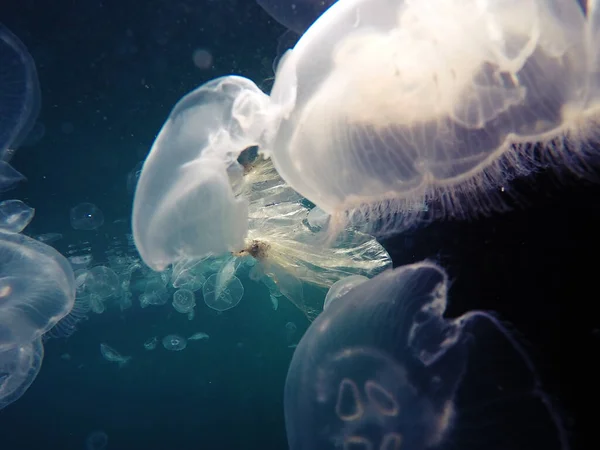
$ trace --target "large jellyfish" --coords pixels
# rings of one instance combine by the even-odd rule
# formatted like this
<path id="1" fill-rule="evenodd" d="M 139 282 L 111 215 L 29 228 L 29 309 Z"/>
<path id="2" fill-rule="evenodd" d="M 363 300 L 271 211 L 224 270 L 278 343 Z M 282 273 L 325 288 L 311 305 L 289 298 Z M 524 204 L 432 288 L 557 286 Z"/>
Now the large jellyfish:
<path id="1" fill-rule="evenodd" d="M 62 318 L 68 315 L 73 307 L 75 299 L 75 282 L 72 270 L 67 260 L 54 249 L 36 240 L 20 234 L 0 229 L 0 409 L 15 401 L 24 393 L 34 380 L 40 369 L 43 357 L 42 336 L 52 329 Z"/>
<path id="2" fill-rule="evenodd" d="M 598 94 L 598 2 L 589 2 L 586 11 L 574 0 L 481 1 L 477 0 L 342 0 L 329 7 L 280 61 L 271 93 L 267 97 L 249 79 L 233 76 L 212 80 L 181 99 L 161 131 L 144 166 L 136 194 L 133 222 L 135 239 L 145 260 L 151 253 L 154 266 L 164 265 L 193 246 L 206 252 L 236 250 L 247 231 L 247 202 L 235 196 L 229 182 L 240 175 L 234 160 L 248 146 L 257 145 L 264 156 L 271 158 L 279 174 L 293 189 L 331 215 L 330 234 L 342 229 L 349 222 L 384 236 L 420 221 L 446 217 L 463 218 L 504 208 L 500 192 L 511 177 L 529 173 L 535 166 L 549 164 L 584 170 L 592 151 L 586 144 L 596 137 Z M 177 227 L 177 233 L 160 234 L 168 227 Z"/>
<path id="3" fill-rule="evenodd" d="M 73 272 L 68 261 L 53 248 L 26 236 L 0 230 L 0 351 L 30 343 L 48 331 L 61 319 L 71 311 L 75 300 L 75 282 Z"/>
<path id="4" fill-rule="evenodd" d="M 12 33 L 0 23 L 0 192 L 8 190 L 25 177 L 13 168 L 9 163 L 15 150 L 23 141 L 31 130 L 39 113 L 40 103 L 40 94 L 36 68 L 33 59 L 22 42 Z"/>
<path id="5" fill-rule="evenodd" d="M 535 447 L 566 450 L 568 446 L 563 427 L 547 395 L 541 391 L 538 377 L 529 359 L 517 342 L 493 315 L 474 310 L 454 319 L 444 317 L 447 301 L 448 277 L 440 267 L 429 261 L 385 272 L 357 286 L 336 300 L 312 323 L 295 350 L 286 380 L 284 397 L 285 419 L 290 450 L 358 449 L 497 448 L 527 448 L 535 441 Z"/>

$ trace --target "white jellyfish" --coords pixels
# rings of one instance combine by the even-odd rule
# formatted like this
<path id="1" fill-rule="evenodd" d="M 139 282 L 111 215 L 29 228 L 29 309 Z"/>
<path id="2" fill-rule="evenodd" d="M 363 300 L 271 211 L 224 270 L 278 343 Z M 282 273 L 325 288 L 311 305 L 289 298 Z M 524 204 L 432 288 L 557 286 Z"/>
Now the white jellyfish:
<path id="1" fill-rule="evenodd" d="M 172 305 L 176 311 L 183 314 L 187 314 L 189 320 L 193 319 L 195 314 L 194 309 L 196 305 L 194 292 L 186 289 L 179 289 L 174 292 Z"/>
<path id="2" fill-rule="evenodd" d="M 235 276 L 231 275 L 226 278 L 222 277 L 220 279 L 218 273 L 210 276 L 205 283 L 202 290 L 205 304 L 211 308 L 221 312 L 237 306 L 243 296 L 244 290 L 243 286 L 239 279 Z"/>
<path id="3" fill-rule="evenodd" d="M 7 200 L 0 202 L 0 228 L 9 231 L 17 233 L 21 232 L 30 223 L 33 218 L 35 210 L 20 200 Z"/>
<path id="4" fill-rule="evenodd" d="M 175 334 L 171 334 L 164 337 L 162 341 L 163 347 L 168 350 L 173 351 L 180 351 L 184 350 L 187 346 L 187 342 L 185 338 L 181 336 Z"/>
<path id="5" fill-rule="evenodd" d="M 154 350 L 156 347 L 158 343 L 158 338 L 159 337 L 155 336 L 151 338 L 150 338 L 145 341 L 143 345 L 146 350 Z"/>
<path id="6" fill-rule="evenodd" d="M 482 2 L 478 0 L 431 0 L 425 1 L 349 0 L 336 2 L 320 16 L 279 63 L 272 92 L 266 96 L 248 79 L 232 76 L 212 80 L 184 97 L 174 108 L 144 164 L 134 203 L 133 226 L 136 243 L 145 262 L 157 270 L 183 256 L 235 251 L 247 234 L 247 202 L 235 196 L 231 184 L 242 175 L 236 159 L 245 148 L 256 145 L 265 157 L 270 157 L 280 175 L 291 187 L 331 216 L 329 233 L 333 236 L 350 223 L 383 236 L 423 219 L 460 218 L 501 209 L 500 188 L 514 176 L 529 173 L 537 164 L 556 163 L 583 170 L 590 148 L 585 144 L 595 137 L 599 101 L 597 39 L 598 3 L 590 2 L 585 12 L 575 0 L 560 1 Z"/>
<path id="7" fill-rule="evenodd" d="M 118 367 L 121 368 L 128 364 L 132 357 L 128 356 L 122 356 L 117 350 L 104 343 L 100 343 L 100 351 L 103 358 L 108 361 L 117 363 Z"/>

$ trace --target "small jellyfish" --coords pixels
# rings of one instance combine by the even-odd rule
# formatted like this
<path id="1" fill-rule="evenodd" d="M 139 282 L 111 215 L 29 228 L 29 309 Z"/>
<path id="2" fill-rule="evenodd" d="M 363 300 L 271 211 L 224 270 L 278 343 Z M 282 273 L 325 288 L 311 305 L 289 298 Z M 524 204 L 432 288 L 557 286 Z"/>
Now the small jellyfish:
<path id="1" fill-rule="evenodd" d="M 95 204 L 85 202 L 77 205 L 70 210 L 70 221 L 72 228 L 79 230 L 95 230 L 102 226 L 104 222 L 104 217 L 102 212 Z"/>
<path id="2" fill-rule="evenodd" d="M 566 450 L 568 446 L 562 423 L 548 396 L 541 391 L 540 382 L 529 358 L 513 337 L 492 314 L 474 310 L 454 319 L 445 318 L 449 280 L 445 272 L 434 263 L 424 262 L 387 271 L 355 287 L 329 305 L 310 326 L 295 350 L 286 379 L 284 394 L 285 419 L 289 448 L 293 450 L 337 449 L 393 449 L 498 448 L 528 448 L 533 441 L 543 449 Z"/>
<path id="3" fill-rule="evenodd" d="M 87 291 L 94 294 L 103 299 L 114 296 L 120 292 L 120 285 L 118 277 L 114 271 L 108 267 L 104 266 L 96 266 L 87 271 L 87 275 L 85 278 L 85 286 Z"/>
<path id="4" fill-rule="evenodd" d="M 91 263 L 93 259 L 92 254 L 84 254 L 86 255 L 70 256 L 68 259 L 70 262 L 74 270 L 84 269 L 88 267 Z"/>
<path id="5" fill-rule="evenodd" d="M 272 306 L 273 310 L 277 310 L 279 305 L 279 301 L 278 297 L 272 294 L 270 294 L 270 299 Z"/>
<path id="6" fill-rule="evenodd" d="M 6 200 L 0 202 L 0 228 L 11 232 L 18 233 L 24 230 L 33 218 L 35 210 L 20 200 Z"/>
<path id="7" fill-rule="evenodd" d="M 153 350 L 156 348 L 158 341 L 158 337 L 154 336 L 155 337 L 150 338 L 144 342 L 144 348 L 147 350 Z"/>
<path id="8" fill-rule="evenodd" d="M 225 284 L 218 285 L 218 274 L 213 274 L 208 278 L 203 287 L 203 295 L 205 304 L 216 311 L 224 311 L 235 307 L 240 301 L 243 295 L 244 291 L 243 285 L 237 277 L 232 275 L 229 279 L 227 279 Z"/>
<path id="9" fill-rule="evenodd" d="M 92 432 L 87 436 L 85 444 L 87 450 L 106 450 L 108 443 L 108 436 L 105 432 L 101 430 L 97 430 Z"/>
<path id="10" fill-rule="evenodd" d="M 289 347 L 289 345 L 294 345 L 295 343 L 295 339 L 297 328 L 296 324 L 292 322 L 286 322 L 285 327 L 286 341 Z"/>
<path id="11" fill-rule="evenodd" d="M 132 358 L 129 356 L 123 356 L 116 350 L 104 343 L 100 343 L 100 351 L 104 359 L 110 362 L 114 362 L 118 364 L 119 368 L 121 368 L 127 364 Z"/>
<path id="12" fill-rule="evenodd" d="M 185 289 L 179 289 L 174 292 L 172 306 L 173 304 L 174 309 L 180 313 L 188 315 L 188 319 L 191 320 L 194 318 L 194 308 L 196 305 L 194 293 L 192 291 Z"/>
<path id="13" fill-rule="evenodd" d="M 329 305 L 333 301 L 338 298 L 344 295 L 352 289 L 362 283 L 368 280 L 368 278 L 364 276 L 358 275 L 351 275 L 340 280 L 333 284 L 330 289 L 329 289 L 325 298 L 323 309 L 325 310 Z"/>
<path id="14" fill-rule="evenodd" d="M 164 348 L 171 351 L 180 351 L 185 349 L 187 345 L 186 339 L 179 335 L 171 334 L 172 335 L 165 336 L 162 341 Z"/>
<path id="15" fill-rule="evenodd" d="M 207 333 L 203 332 L 198 332 L 187 338 L 188 341 L 195 340 L 202 340 L 209 339 L 209 335 Z"/>

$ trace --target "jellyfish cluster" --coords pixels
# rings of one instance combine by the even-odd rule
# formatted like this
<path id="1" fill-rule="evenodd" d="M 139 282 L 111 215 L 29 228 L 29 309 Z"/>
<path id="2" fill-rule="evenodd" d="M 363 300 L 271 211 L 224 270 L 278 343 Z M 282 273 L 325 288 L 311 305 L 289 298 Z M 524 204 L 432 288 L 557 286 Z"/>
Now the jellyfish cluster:
<path id="1" fill-rule="evenodd" d="M 20 397 L 34 379 L 43 359 L 42 335 L 70 334 L 80 317 L 115 306 L 125 312 L 137 301 L 140 309 L 163 307 L 180 319 L 193 321 L 205 306 L 223 315 L 243 301 L 246 283 L 259 282 L 275 311 L 284 297 L 312 322 L 302 337 L 293 321 L 285 324 L 285 343 L 294 350 L 285 385 L 285 420 L 290 450 L 432 448 L 468 445 L 519 448 L 531 445 L 567 450 L 564 428 L 527 354 L 494 314 L 473 310 L 453 319 L 445 317 L 449 280 L 442 267 L 429 260 L 393 269 L 390 256 L 376 239 L 434 219 L 474 217 L 505 209 L 503 194 L 512 181 L 541 167 L 563 168 L 584 175 L 593 158 L 600 102 L 597 3 L 568 0 L 297 0 L 292 9 L 283 1 L 257 0 L 279 22 L 302 35 L 279 61 L 272 89 L 267 95 L 246 77 L 226 76 L 207 82 L 183 97 L 174 107 L 145 158 L 127 177 L 127 190 L 134 194 L 131 230 L 122 246 L 118 235 L 104 262 L 95 260 L 89 240 L 70 245 L 64 257 L 47 244 L 62 237 L 60 233 L 44 233 L 35 239 L 23 233 L 35 211 L 20 200 L 0 201 L 0 409 Z M 39 104 L 35 65 L 18 39 L 0 25 L 0 64 L 0 99 L 0 192 L 8 190 L 25 178 L 7 162 L 30 130 Z M 83 235 L 111 227 L 98 206 L 87 201 L 70 209 L 71 227 Z M 146 340 L 143 348 L 182 352 L 190 341 L 210 339 L 200 331 L 185 339 L 179 332 Z M 107 344 L 100 343 L 101 357 L 122 367 L 136 363 Z M 323 295 L 306 295 L 308 285 Z"/>
<path id="2" fill-rule="evenodd" d="M 538 379 L 528 358 L 507 330 L 491 315 L 476 310 L 453 320 L 444 318 L 448 282 L 444 270 L 430 261 L 392 270 L 379 263 L 369 271 L 364 263 L 378 260 L 373 253 L 356 254 L 357 240 L 382 237 L 431 220 L 469 218 L 505 209 L 505 195 L 513 178 L 526 176 L 543 166 L 585 174 L 593 158 L 599 108 L 597 30 L 600 11 L 594 1 L 584 4 L 571 0 L 480 1 L 476 0 L 340 0 L 336 2 L 298 1 L 291 7 L 283 2 L 259 0 L 259 4 L 279 22 L 303 35 L 279 61 L 272 90 L 264 94 L 251 79 L 229 75 L 209 81 L 183 97 L 173 108 L 142 167 L 134 198 L 132 222 L 134 242 L 143 262 L 157 272 L 219 255 L 233 255 L 204 283 L 205 295 L 224 305 L 232 304 L 232 275 L 250 265 L 249 276 L 275 288 L 270 297 L 276 309 L 278 294 L 285 296 L 314 321 L 296 349 L 286 384 L 286 424 L 290 448 L 429 448 L 461 439 L 461 409 L 476 385 L 465 381 L 470 373 L 470 343 L 486 326 L 504 340 L 516 366 L 524 368 L 524 393 L 551 419 L 557 417 L 549 401 L 538 389 Z M 331 287 L 325 302 L 314 306 L 302 294 L 304 283 Z M 561 421 L 549 419 L 547 431 L 554 430 L 558 448 L 566 448 Z M 254 160 L 245 158 L 249 151 L 258 153 Z M 294 323 L 289 323 L 288 335 L 295 333 Z"/>
<path id="3" fill-rule="evenodd" d="M 0 201 L 0 409 L 19 399 L 34 381 L 41 367 L 44 354 L 42 338 L 54 328 L 73 309 L 75 298 L 75 282 L 73 270 L 67 259 L 50 246 L 22 233 L 34 216 L 34 209 L 17 199 Z M 0 23 L 0 192 L 8 191 L 25 178 L 9 164 L 11 156 L 30 130 L 37 115 L 39 104 L 39 90 L 36 71 L 32 58 L 18 38 Z"/>

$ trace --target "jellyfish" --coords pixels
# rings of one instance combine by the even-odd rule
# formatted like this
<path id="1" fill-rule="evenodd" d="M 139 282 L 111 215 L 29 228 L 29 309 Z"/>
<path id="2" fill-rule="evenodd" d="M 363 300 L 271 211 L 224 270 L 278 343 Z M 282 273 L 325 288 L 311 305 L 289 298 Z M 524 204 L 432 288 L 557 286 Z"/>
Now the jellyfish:
<path id="1" fill-rule="evenodd" d="M 186 339 L 179 335 L 171 334 L 172 335 L 165 336 L 162 341 L 163 347 L 168 350 L 173 351 L 180 351 L 185 349 L 187 345 Z"/>
<path id="2" fill-rule="evenodd" d="M 233 275 L 229 276 L 223 284 L 223 279 L 219 280 L 219 274 L 212 274 L 206 281 L 202 290 L 205 304 L 212 309 L 219 311 L 224 311 L 235 307 L 240 301 L 243 295 L 244 291 L 243 285 L 237 277 Z"/>
<path id="3" fill-rule="evenodd" d="M 505 209 L 511 179 L 543 166 L 560 166 L 583 174 L 595 152 L 588 144 L 596 138 L 598 109 L 597 2 L 590 3 L 585 12 L 575 0 L 558 3 L 536 0 L 515 3 L 468 0 L 394 1 L 386 0 L 347 0 L 334 3 L 317 19 L 279 63 L 273 88 L 268 96 L 248 79 L 230 75 L 210 81 L 181 99 L 160 132 L 143 167 L 134 202 L 134 237 L 143 259 L 158 271 L 180 256 L 235 251 L 247 233 L 247 202 L 235 196 L 231 185 L 242 173 L 236 158 L 248 147 L 257 146 L 259 154 L 271 159 L 279 175 L 293 189 L 331 216 L 328 232 L 332 238 L 349 225 L 382 237 L 425 221 L 447 218 L 461 219 Z"/>
<path id="4" fill-rule="evenodd" d="M 103 358 L 108 361 L 117 363 L 119 368 L 124 367 L 132 358 L 129 356 L 125 356 L 121 355 L 118 351 L 108 345 L 104 343 L 100 343 L 100 351 Z"/>
<path id="5" fill-rule="evenodd" d="M 172 306 L 173 304 L 174 309 L 180 313 L 188 315 L 188 319 L 191 320 L 194 318 L 194 308 L 196 305 L 194 293 L 192 291 L 185 289 L 179 289 L 174 292 Z"/>
<path id="6" fill-rule="evenodd" d="M 90 433 L 87 437 L 85 442 L 86 450 L 106 450 L 108 443 L 108 436 L 105 432 L 101 430 L 97 430 Z"/>
<path id="7" fill-rule="evenodd" d="M 369 449 L 495 447 L 501 442 L 503 448 L 522 448 L 535 441 L 545 448 L 566 450 L 568 446 L 562 422 L 548 395 L 542 392 L 538 376 L 529 358 L 515 339 L 494 315 L 480 311 L 471 311 L 453 319 L 445 317 L 449 280 L 443 269 L 434 263 L 426 261 L 385 272 L 360 284 L 337 299 L 312 323 L 295 350 L 286 379 L 284 395 L 285 420 L 290 450 L 349 448 Z"/>
<path id="8" fill-rule="evenodd" d="M 35 210 L 20 200 L 7 200 L 0 202 L 0 228 L 9 231 L 16 233 L 23 231 L 31 221 L 33 218 Z"/>
<path id="9" fill-rule="evenodd" d="M 156 348 L 158 341 L 158 337 L 154 336 L 155 337 L 150 338 L 145 341 L 143 345 L 146 350 L 153 350 Z"/>
<path id="10" fill-rule="evenodd" d="M 0 23 L 0 160 L 5 163 L 0 165 L 0 191 L 7 186 L 4 176 L 11 173 L 10 169 L 15 172 L 8 164 L 14 149 L 18 148 L 34 126 L 40 107 L 40 91 L 36 68 L 32 57 L 23 43 L 10 31 Z"/>
<path id="11" fill-rule="evenodd" d="M 117 295 L 120 289 L 120 285 L 118 277 L 114 271 L 108 267 L 104 266 L 96 266 L 89 270 L 88 270 L 85 279 L 85 286 L 87 291 L 94 294 L 103 299 L 104 299 Z"/>
<path id="12" fill-rule="evenodd" d="M 41 337 L 36 337 L 32 342 L 22 343 L 9 348 L 0 348 L 0 410 L 17 400 L 23 395 L 35 379 L 41 367 L 44 353 L 44 349 L 41 341 Z"/>
<path id="13" fill-rule="evenodd" d="M 47 332 L 72 310 L 76 293 L 74 274 L 67 260 L 53 248 L 21 234 L 0 230 L 0 352 L 22 345 L 27 345 Z"/>
<path id="14" fill-rule="evenodd" d="M 203 332 L 198 332 L 187 338 L 188 341 L 195 340 L 202 340 L 209 339 L 209 335 L 207 333 Z"/>
<path id="15" fill-rule="evenodd" d="M 84 202 L 77 205 L 70 210 L 70 221 L 71 225 L 74 229 L 91 231 L 96 229 L 103 225 L 104 221 L 104 217 L 102 211 L 94 204 L 88 202 Z"/>

